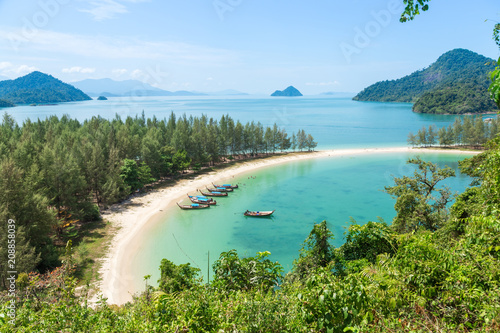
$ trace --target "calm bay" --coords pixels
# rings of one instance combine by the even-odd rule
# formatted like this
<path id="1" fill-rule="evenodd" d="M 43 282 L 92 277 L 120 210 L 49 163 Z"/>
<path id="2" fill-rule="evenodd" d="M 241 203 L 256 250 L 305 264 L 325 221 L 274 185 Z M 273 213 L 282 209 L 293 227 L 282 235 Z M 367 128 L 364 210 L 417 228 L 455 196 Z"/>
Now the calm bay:
<path id="1" fill-rule="evenodd" d="M 392 176 L 411 175 L 412 169 L 404 162 L 418 153 L 387 153 L 321 158 L 292 162 L 252 172 L 227 181 L 241 185 L 227 198 L 221 198 L 217 207 L 204 211 L 181 211 L 176 208 L 169 211 L 165 219 L 149 227 L 147 233 L 140 238 L 137 253 L 130 259 L 137 291 L 144 287 L 143 277 L 150 273 L 152 285 L 159 277 L 159 265 L 162 258 L 167 258 L 177 264 L 189 262 L 202 270 L 202 274 L 206 279 L 207 269 L 218 257 L 221 252 L 236 249 L 241 256 L 253 256 L 259 251 L 271 251 L 271 260 L 280 262 L 287 271 L 291 269 L 293 260 L 299 256 L 299 248 L 315 223 L 327 220 L 335 238 L 333 245 L 340 246 L 343 242 L 343 235 L 351 217 L 361 224 L 381 218 L 390 223 L 395 214 L 393 207 L 395 201 L 381 190 L 392 183 Z M 60 116 L 66 114 L 81 121 L 97 115 L 109 119 L 116 117 L 139 116 L 144 112 L 145 117 L 168 118 L 172 111 L 177 115 L 198 116 L 203 114 L 217 119 L 226 114 L 242 122 L 259 121 L 265 126 L 276 124 L 291 134 L 302 128 L 319 142 L 318 149 L 333 149 L 405 146 L 408 133 L 429 125 L 446 126 L 454 121 L 455 116 L 429 115 L 416 114 L 411 111 L 411 104 L 355 102 L 348 98 L 319 97 L 275 98 L 259 96 L 204 97 L 153 97 L 111 98 L 107 101 L 93 101 L 44 106 L 22 106 L 6 110 L 19 122 L 55 115 Z M 424 159 L 457 169 L 458 161 L 468 156 L 459 154 L 418 152 Z M 245 217 L 242 213 L 246 210 L 276 210 L 272 219 L 254 219 Z M 471 180 L 458 173 L 456 177 L 446 183 L 455 191 L 462 192 Z"/>

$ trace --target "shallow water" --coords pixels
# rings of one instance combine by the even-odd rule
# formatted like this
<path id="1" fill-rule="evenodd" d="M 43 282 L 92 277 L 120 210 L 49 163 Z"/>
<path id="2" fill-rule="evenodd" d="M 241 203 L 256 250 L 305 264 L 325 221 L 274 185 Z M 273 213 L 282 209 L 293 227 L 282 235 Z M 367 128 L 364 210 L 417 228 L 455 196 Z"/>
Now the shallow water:
<path id="1" fill-rule="evenodd" d="M 227 197 L 218 199 L 219 205 L 208 210 L 190 211 L 171 210 L 167 219 L 151 227 L 142 238 L 137 254 L 130 259 L 135 278 L 136 291 L 144 288 L 143 276 L 152 274 L 151 281 L 154 285 L 159 277 L 158 267 L 162 258 L 167 258 L 178 264 L 188 262 L 201 269 L 206 279 L 207 269 L 218 257 L 221 252 L 236 249 L 241 256 L 253 256 L 258 251 L 271 251 L 271 260 L 278 260 L 288 271 L 292 266 L 293 260 L 298 257 L 300 247 L 315 223 L 326 220 L 335 236 L 334 245 L 339 247 L 343 242 L 343 234 L 351 217 L 362 223 L 381 217 L 389 223 L 394 216 L 394 200 L 380 190 L 392 183 L 392 175 L 399 176 L 413 172 L 405 163 L 408 154 L 395 153 L 351 156 L 298 161 L 264 169 L 226 181 L 239 183 L 242 187 Z M 143 111 L 146 117 L 168 118 L 172 111 L 177 115 L 198 116 L 204 114 L 217 119 L 226 114 L 242 122 L 259 121 L 267 127 L 275 123 L 290 133 L 302 129 L 311 134 L 319 144 L 317 149 L 325 149 L 405 146 L 408 133 L 433 124 L 439 127 L 452 123 L 456 116 L 414 114 L 409 103 L 354 102 L 349 98 L 320 97 L 274 98 L 266 96 L 233 96 L 229 97 L 151 97 L 111 98 L 107 101 L 89 101 L 47 106 L 23 106 L 2 110 L 10 113 L 20 123 L 29 118 L 34 119 L 66 114 L 81 121 L 97 115 L 108 119 L 116 117 L 140 116 Z M 456 168 L 460 155 L 425 153 L 425 157 L 432 161 Z M 248 210 L 277 210 L 271 219 L 256 219 L 243 216 L 243 211 Z M 469 182 L 468 177 L 460 176 L 448 182 L 455 191 L 463 191 Z"/>
<path id="2" fill-rule="evenodd" d="M 326 220 L 335 237 L 332 245 L 339 246 L 344 242 L 343 234 L 352 217 L 361 224 L 382 218 L 389 223 L 395 215 L 393 207 L 395 201 L 387 194 L 382 192 L 384 186 L 392 184 L 392 177 L 413 173 L 412 169 L 405 163 L 407 158 L 416 154 L 386 153 L 378 154 L 321 158 L 288 163 L 269 168 L 264 168 L 227 181 L 241 185 L 227 197 L 217 199 L 219 205 L 206 210 L 187 211 L 173 210 L 167 218 L 153 227 L 143 240 L 145 244 L 131 261 L 138 278 L 136 284 L 140 289 L 143 285 L 142 277 L 152 273 L 151 282 L 156 282 L 159 277 L 159 263 L 164 257 L 178 264 L 189 262 L 202 270 L 202 274 L 206 279 L 209 253 L 211 266 L 221 253 L 235 248 L 240 256 L 253 256 L 259 251 L 271 251 L 271 260 L 280 262 L 286 271 L 290 270 L 294 259 L 298 257 L 300 247 L 315 223 Z M 460 156 L 440 153 L 420 153 L 422 157 L 439 164 L 457 168 Z M 463 191 L 470 181 L 467 176 L 459 175 L 446 183 L 455 191 Z M 253 218 L 244 216 L 243 211 L 248 210 L 276 210 L 272 218 Z"/>

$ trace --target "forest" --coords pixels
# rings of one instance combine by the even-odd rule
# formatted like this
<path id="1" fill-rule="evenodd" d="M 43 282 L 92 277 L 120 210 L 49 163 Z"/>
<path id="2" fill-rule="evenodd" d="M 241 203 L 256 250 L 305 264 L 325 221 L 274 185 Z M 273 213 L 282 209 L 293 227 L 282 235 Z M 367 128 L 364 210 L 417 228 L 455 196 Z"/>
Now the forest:
<path id="1" fill-rule="evenodd" d="M 474 180 L 462 194 L 454 195 L 441 181 L 456 175 L 451 168 L 442 168 L 418 158 L 407 160 L 414 168 L 413 175 L 396 178 L 382 190 L 395 199 L 396 216 L 390 225 L 384 221 L 353 221 L 343 235 L 345 243 L 336 249 L 329 243 L 333 236 L 326 220 L 316 224 L 304 242 L 291 271 L 285 275 L 281 265 L 268 259 L 269 253 L 263 250 L 252 257 L 241 257 L 233 250 L 222 253 L 213 266 L 214 277 L 207 285 L 198 278 L 199 271 L 188 264 L 175 265 L 166 258 L 159 263 L 161 275 L 157 288 L 150 285 L 149 276 L 144 277 L 144 292 L 135 296 L 133 301 L 122 306 L 108 305 L 104 298 L 96 305 L 90 305 L 86 290 L 76 288 L 74 253 L 71 240 L 66 243 L 60 266 L 49 272 L 20 273 L 15 282 L 8 276 L 10 289 L 0 294 L 0 331 L 5 332 L 436 332 L 500 332 L 500 139 L 490 127 L 481 137 L 478 130 L 463 131 L 455 144 L 469 144 L 486 138 L 485 151 L 460 163 L 460 171 Z M 58 190 L 76 194 L 74 206 L 84 205 L 89 195 L 101 206 L 133 188 L 124 181 L 121 161 L 132 160 L 131 166 L 147 178 L 136 178 L 140 184 L 167 170 L 182 169 L 188 163 L 212 163 L 214 156 L 207 150 L 196 156 L 196 147 L 200 144 L 188 130 L 195 127 L 195 121 L 184 117 L 163 123 L 161 130 L 152 125 L 160 122 L 139 117 L 108 121 L 96 118 L 80 123 L 67 117 L 17 125 L 9 116 L 5 116 L 1 127 L 0 200 L 2 219 L 11 226 L 12 215 L 19 221 L 38 221 L 30 226 L 19 224 L 17 230 L 20 257 L 36 261 L 45 260 L 31 244 L 49 245 L 43 238 L 55 217 L 48 208 L 70 198 L 56 196 Z M 257 124 L 247 124 L 258 133 L 259 142 L 242 140 L 241 147 L 224 136 L 210 146 L 220 157 L 234 148 L 244 154 L 279 150 L 279 129 L 264 130 Z M 146 159 L 151 142 L 159 142 L 163 132 L 169 148 L 162 151 L 156 170 Z M 401 21 L 411 20 L 422 11 L 427 11 L 429 0 L 407 1 Z M 489 74 L 492 81 L 489 90 L 495 103 L 500 107 L 500 65 Z M 292 140 L 281 140 L 282 147 L 302 143 L 302 150 L 315 145 L 314 140 L 301 131 Z M 480 127 L 478 119 L 465 119 L 455 126 Z M 495 24 L 494 39 L 500 47 L 500 24 Z M 228 116 L 212 127 L 224 131 Z M 62 187 L 46 187 L 45 177 Z M 427 128 L 424 145 L 433 144 Z M 207 121 L 206 138 L 210 138 L 211 121 Z M 7 252 L 5 238 L 0 244 L 2 253 Z M 80 164 L 85 166 L 80 173 L 68 173 L 78 169 Z M 474 141 L 467 141 L 470 133 L 474 133 Z M 70 184 L 64 180 L 76 175 Z M 455 134 L 453 126 L 445 132 Z M 175 162 L 172 154 L 179 154 Z"/>
<path id="2" fill-rule="evenodd" d="M 18 228 L 16 248 L 20 254 L 17 264 L 18 272 L 45 272 L 60 266 L 60 258 L 67 240 L 78 236 L 78 227 L 86 222 L 100 220 L 100 209 L 121 201 L 149 184 L 181 175 L 188 170 L 196 171 L 226 160 L 240 159 L 293 150 L 313 150 L 317 144 L 312 136 L 301 129 L 290 136 L 276 125 L 265 127 L 260 123 L 251 122 L 245 124 L 223 115 L 219 121 L 206 116 L 196 117 L 177 117 L 173 112 L 168 119 L 137 117 L 128 117 L 124 120 L 117 116 L 110 121 L 96 116 L 82 123 L 67 116 L 59 118 L 54 116 L 38 121 L 27 120 L 20 126 L 5 112 L 0 128 L 0 185 L 3 190 L 0 196 L 0 216 L 4 220 L 14 219 Z M 3 232 L 0 236 L 0 288 L 6 289 L 7 234 Z"/>
<path id="3" fill-rule="evenodd" d="M 396 80 L 389 80 L 378 82 L 366 88 L 352 99 L 362 101 L 398 102 L 412 102 L 414 112 L 440 114 L 456 114 L 496 112 L 497 109 L 488 92 L 488 88 L 491 82 L 487 76 L 496 66 L 494 60 L 465 49 L 455 49 L 440 56 L 435 63 L 426 68 Z"/>
<path id="4" fill-rule="evenodd" d="M 54 103 L 91 100 L 91 98 L 80 90 L 55 78 L 50 75 L 36 71 L 31 73 L 13 80 L 8 80 L 0 81 L 0 99 L 12 104 L 33 104 Z"/>
<path id="5" fill-rule="evenodd" d="M 500 330 L 500 226 L 497 221 L 500 204 L 500 167 L 499 162 L 500 138 L 488 142 L 489 150 L 459 164 L 462 172 L 474 178 L 474 185 L 455 197 L 441 181 L 456 175 L 454 171 L 414 157 L 407 162 L 414 166 L 414 175 L 394 179 L 394 184 L 385 187 L 383 191 L 396 199 L 396 216 L 390 226 L 384 221 L 352 221 L 344 235 L 345 243 L 337 248 L 329 245 L 333 236 L 326 221 L 318 222 L 305 240 L 291 271 L 285 275 L 281 265 L 268 259 L 270 253 L 264 250 L 251 257 L 240 257 L 235 249 L 222 253 L 212 267 L 214 274 L 208 284 L 199 279 L 199 269 L 187 264 L 176 265 L 166 258 L 159 263 L 161 274 L 157 287 L 151 287 L 150 276 L 144 276 L 144 292 L 135 295 L 133 301 L 122 306 L 108 305 L 103 298 L 95 305 L 90 304 L 85 289 L 76 290 L 72 244 L 68 241 L 63 258 L 63 265 L 49 273 L 22 273 L 16 280 L 16 316 L 14 324 L 9 317 L 9 294 L 2 296 L 0 328 L 4 332 L 236 332 L 495 332 Z"/>
<path id="6" fill-rule="evenodd" d="M 453 124 L 437 129 L 435 125 L 431 125 L 428 127 L 423 127 L 414 134 L 410 132 L 407 140 L 408 144 L 413 147 L 417 146 L 430 147 L 434 146 L 447 147 L 455 146 L 475 148 L 481 148 L 488 141 L 495 138 L 498 134 L 500 129 L 500 121 L 497 116 L 484 119 L 480 116 L 466 116 L 462 118 L 456 118 Z"/>

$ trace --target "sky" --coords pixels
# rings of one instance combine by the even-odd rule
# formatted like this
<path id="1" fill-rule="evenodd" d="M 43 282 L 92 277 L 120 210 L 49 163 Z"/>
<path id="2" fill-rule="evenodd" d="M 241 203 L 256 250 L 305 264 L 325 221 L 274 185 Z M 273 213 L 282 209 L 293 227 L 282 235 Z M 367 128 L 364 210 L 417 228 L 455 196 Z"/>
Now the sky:
<path id="1" fill-rule="evenodd" d="M 117 80 L 135 79 L 165 90 L 184 90 L 210 92 L 233 89 L 253 94 L 268 94 L 291 85 L 307 95 L 329 92 L 357 92 L 377 81 L 402 77 L 430 65 L 443 53 L 456 48 L 465 48 L 497 60 L 500 53 L 492 38 L 493 25 L 500 21 L 500 2 L 496 0 L 477 0 L 473 2 L 461 0 L 432 0 L 429 9 L 410 22 L 400 24 L 399 17 L 403 9 L 403 0 L 201 0 L 0 0 L 0 79 L 13 79 L 36 70 L 49 74 L 66 82 L 105 78 Z"/>

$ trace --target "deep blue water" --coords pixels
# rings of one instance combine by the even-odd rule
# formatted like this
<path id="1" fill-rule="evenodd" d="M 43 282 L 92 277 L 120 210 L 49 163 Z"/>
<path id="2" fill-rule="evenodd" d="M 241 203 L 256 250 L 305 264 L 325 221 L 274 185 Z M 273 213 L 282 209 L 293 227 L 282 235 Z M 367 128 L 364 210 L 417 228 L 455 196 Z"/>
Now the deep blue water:
<path id="1" fill-rule="evenodd" d="M 227 181 L 240 183 L 241 187 L 228 197 L 220 199 L 218 206 L 205 211 L 169 211 L 167 219 L 154 225 L 142 241 L 140 249 L 131 260 L 138 290 L 143 287 L 143 276 L 151 274 L 153 284 L 159 277 L 158 267 L 162 258 L 167 258 L 178 264 L 188 262 L 202 269 L 205 277 L 210 251 L 210 265 L 216 260 L 221 252 L 236 249 L 241 256 L 253 256 L 258 251 L 271 251 L 271 260 L 278 260 L 288 271 L 292 266 L 293 260 L 298 257 L 300 247 L 315 223 L 326 220 L 335 237 L 333 245 L 340 246 L 344 240 L 343 235 L 350 219 L 363 223 L 380 217 L 390 223 L 395 214 L 393 198 L 382 192 L 384 186 L 392 184 L 392 176 L 410 175 L 412 171 L 405 162 L 411 154 L 396 154 L 392 153 L 325 158 L 293 162 L 256 171 Z M 67 114 L 82 121 L 93 116 L 99 116 L 109 119 L 116 117 L 140 116 L 143 111 L 146 117 L 168 118 L 172 111 L 177 115 L 198 116 L 204 114 L 217 119 L 226 114 L 242 122 L 259 121 L 266 126 L 276 123 L 290 133 L 302 129 L 314 136 L 319 143 L 318 149 L 405 146 L 408 133 L 429 125 L 446 126 L 454 121 L 455 116 L 429 115 L 416 114 L 411 111 L 411 104 L 397 103 L 356 102 L 346 98 L 318 97 L 280 98 L 247 96 L 243 97 L 189 97 L 111 98 L 107 101 L 93 101 L 63 104 L 52 106 L 22 106 L 6 110 L 19 122 L 50 116 Z M 425 159 L 457 169 L 458 160 L 466 156 L 420 152 Z M 272 219 L 252 219 L 241 215 L 246 210 L 276 210 Z M 447 182 L 454 191 L 463 191 L 470 181 L 467 177 L 459 175 Z"/>
<path id="2" fill-rule="evenodd" d="M 411 131 L 415 132 L 423 126 L 435 124 L 439 127 L 452 123 L 456 116 L 430 115 L 411 113 L 411 103 L 401 103 L 356 102 L 348 98 L 318 97 L 301 97 L 291 98 L 252 96 L 242 97 L 191 97 L 187 98 L 171 97 L 155 97 L 111 98 L 107 101 L 88 101 L 46 106 L 20 106 L 3 110 L 12 114 L 19 123 L 28 118 L 34 120 L 52 115 L 60 116 L 67 114 L 82 121 L 96 115 L 110 120 L 117 115 L 123 118 L 139 116 L 144 111 L 146 117 L 168 118 L 172 111 L 179 117 L 183 114 L 197 116 L 204 114 L 217 119 L 226 114 L 244 123 L 250 121 L 259 121 L 266 126 L 271 126 L 275 123 L 290 133 L 303 129 L 314 136 L 319 148 L 364 147 L 382 147 L 406 145 L 407 134 Z"/>

